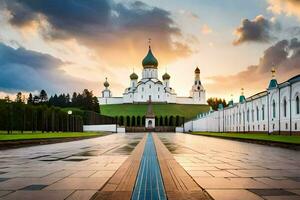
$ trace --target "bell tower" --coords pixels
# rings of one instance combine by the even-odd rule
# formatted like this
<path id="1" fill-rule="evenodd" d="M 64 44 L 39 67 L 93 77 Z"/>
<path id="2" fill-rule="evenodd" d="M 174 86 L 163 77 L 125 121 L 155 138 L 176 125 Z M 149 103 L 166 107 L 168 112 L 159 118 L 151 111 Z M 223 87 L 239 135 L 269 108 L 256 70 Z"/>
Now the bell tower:
<path id="1" fill-rule="evenodd" d="M 206 104 L 206 100 L 204 87 L 202 86 L 200 78 L 200 69 L 197 67 L 196 66 L 195 73 L 194 83 L 190 92 L 190 96 L 193 98 L 193 103 L 198 104 Z"/>

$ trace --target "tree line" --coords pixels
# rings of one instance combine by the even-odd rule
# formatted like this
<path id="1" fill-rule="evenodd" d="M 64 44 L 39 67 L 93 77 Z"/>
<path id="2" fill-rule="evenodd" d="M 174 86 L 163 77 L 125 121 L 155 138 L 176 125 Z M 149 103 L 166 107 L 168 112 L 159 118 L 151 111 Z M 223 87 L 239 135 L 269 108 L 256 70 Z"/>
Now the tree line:
<path id="1" fill-rule="evenodd" d="M 92 91 L 87 90 L 89 89 L 85 89 L 81 92 L 83 93 L 78 93 L 74 92 L 71 98 L 70 94 L 63 94 L 65 93 L 59 94 L 55 94 L 49 98 L 47 93 L 45 90 L 41 90 L 39 94 L 37 95 L 32 95 L 32 93 L 30 93 L 27 99 L 27 104 L 34 105 L 45 105 L 59 107 L 64 108 L 69 107 L 78 108 L 82 110 L 87 110 L 97 112 L 95 113 L 100 113 L 100 109 L 99 104 L 97 97 L 94 96 Z M 25 103 L 26 99 L 24 95 L 23 96 L 21 92 L 17 92 L 16 98 L 15 102 L 21 103 Z M 9 97 L 7 97 L 6 100 L 9 100 Z"/>
<path id="2" fill-rule="evenodd" d="M 35 131 L 48 132 L 58 132 L 62 131 L 66 132 L 70 131 L 75 132 L 82 131 L 83 121 L 82 116 L 76 115 L 69 115 L 57 107 L 45 105 L 36 105 L 26 104 L 19 102 L 10 102 L 5 99 L 0 101 L 0 130 L 7 130 L 8 133 L 12 133 L 12 131 L 18 131 L 22 132 L 27 131 L 37 132 Z"/>

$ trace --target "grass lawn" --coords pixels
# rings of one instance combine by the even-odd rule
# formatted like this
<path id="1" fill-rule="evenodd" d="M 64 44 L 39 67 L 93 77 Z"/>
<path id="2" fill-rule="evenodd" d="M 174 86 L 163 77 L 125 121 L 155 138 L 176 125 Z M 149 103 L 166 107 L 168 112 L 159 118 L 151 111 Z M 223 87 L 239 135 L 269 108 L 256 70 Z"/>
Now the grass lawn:
<path id="1" fill-rule="evenodd" d="M 258 140 L 265 141 L 278 142 L 294 144 L 300 144 L 300 136 L 296 136 L 280 135 L 270 135 L 262 133 L 249 133 L 245 134 L 241 133 L 219 133 L 201 132 L 192 132 L 191 134 L 197 135 L 212 136 L 227 138 L 234 138 L 243 139 Z"/>
<path id="2" fill-rule="evenodd" d="M 207 105 L 198 105 L 176 104 L 153 104 L 153 109 L 156 116 L 172 116 L 170 115 L 176 116 L 176 115 L 185 117 L 187 121 L 188 120 L 194 118 L 198 114 L 200 113 L 209 111 L 209 106 Z M 101 114 L 109 116 L 144 116 L 147 110 L 147 104 L 116 104 L 114 105 L 102 105 L 100 106 Z"/>
<path id="3" fill-rule="evenodd" d="M 95 136 L 102 136 L 106 134 L 99 132 L 68 132 L 50 133 L 44 133 L 38 132 L 34 133 L 30 132 L 24 132 L 23 134 L 18 132 L 14 132 L 13 134 L 7 134 L 7 132 L 5 131 L 0 131 L 0 141 L 13 140 L 21 140 L 40 139 L 45 139 L 64 138 L 82 137 Z"/>

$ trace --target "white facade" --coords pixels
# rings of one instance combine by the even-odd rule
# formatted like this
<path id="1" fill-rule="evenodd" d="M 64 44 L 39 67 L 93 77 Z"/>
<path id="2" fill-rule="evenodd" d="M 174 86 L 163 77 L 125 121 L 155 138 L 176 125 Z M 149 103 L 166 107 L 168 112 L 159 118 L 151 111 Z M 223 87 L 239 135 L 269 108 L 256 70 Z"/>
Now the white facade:
<path id="1" fill-rule="evenodd" d="M 138 82 L 138 77 L 134 72 L 130 76 L 130 86 L 127 88 L 125 90 L 122 97 L 113 97 L 111 91 L 108 89 L 109 85 L 107 81 L 104 84 L 105 88 L 102 92 L 101 98 L 99 96 L 99 101 L 100 105 L 111 104 L 134 103 L 145 103 L 151 98 L 152 102 L 168 103 L 189 104 L 206 104 L 205 91 L 201 83 L 200 78 L 200 71 L 197 67 L 195 71 L 195 75 L 194 84 L 190 92 L 190 97 L 178 97 L 174 90 L 170 86 L 170 78 L 169 74 L 165 73 L 162 77 L 163 81 L 159 80 L 158 75 L 158 62 L 153 55 L 150 47 L 147 55 L 143 61 L 143 66 L 142 77 Z"/>
<path id="2" fill-rule="evenodd" d="M 299 128 L 300 130 L 300 74 L 279 85 L 274 77 L 270 82 L 269 88 L 267 90 L 254 95 L 246 99 L 241 94 L 239 103 L 235 103 L 231 102 L 229 106 L 225 108 L 220 107 L 218 110 L 203 114 L 196 119 L 188 122 L 184 124 L 184 131 L 191 131 L 216 132 L 264 132 L 286 134 L 291 134 L 300 133 Z"/>

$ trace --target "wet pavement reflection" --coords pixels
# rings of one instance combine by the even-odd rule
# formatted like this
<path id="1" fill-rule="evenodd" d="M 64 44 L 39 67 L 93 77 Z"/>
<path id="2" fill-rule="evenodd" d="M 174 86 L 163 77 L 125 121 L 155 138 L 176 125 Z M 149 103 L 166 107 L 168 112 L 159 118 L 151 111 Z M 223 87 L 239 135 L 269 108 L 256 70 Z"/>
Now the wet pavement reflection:
<path id="1" fill-rule="evenodd" d="M 210 195 L 217 200 L 231 200 L 243 198 L 243 200 L 251 199 L 255 200 L 264 199 L 300 199 L 300 152 L 298 151 L 249 143 L 195 135 L 176 133 L 159 133 L 159 138 L 173 154 L 175 158 L 194 179 L 200 186 L 207 190 Z"/>

